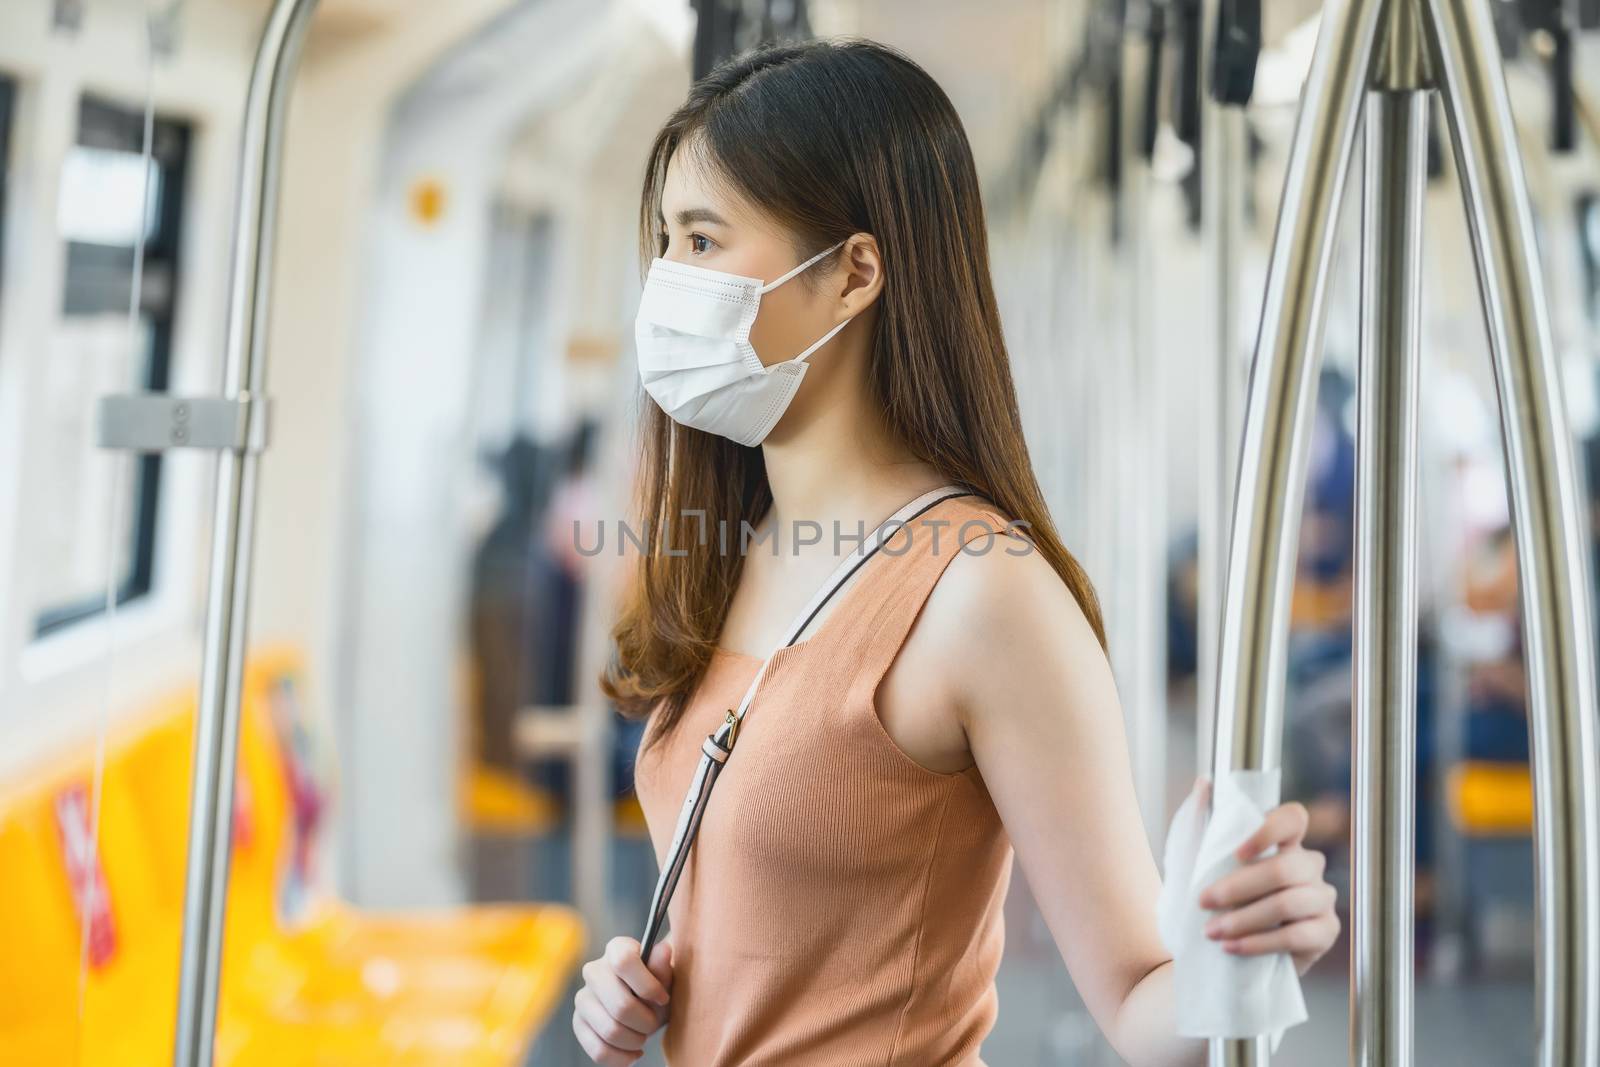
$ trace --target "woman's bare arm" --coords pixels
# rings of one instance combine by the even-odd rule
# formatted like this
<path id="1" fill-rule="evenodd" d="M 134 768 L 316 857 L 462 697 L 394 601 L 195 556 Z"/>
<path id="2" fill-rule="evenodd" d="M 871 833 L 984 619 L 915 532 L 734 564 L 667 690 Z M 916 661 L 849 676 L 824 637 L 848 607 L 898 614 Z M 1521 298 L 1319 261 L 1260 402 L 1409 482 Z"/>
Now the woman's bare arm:
<path id="1" fill-rule="evenodd" d="M 1133 1036 L 1119 1031 L 1139 1025 L 1123 1011 L 1132 1000 L 1157 1007 L 1171 998 L 1153 986 L 1134 996 L 1146 979 L 1158 983 L 1170 957 L 1159 937 L 1154 916 L 1162 882 L 1142 825 L 1117 694 L 1108 663 L 1081 610 L 1040 553 L 1016 555 L 1017 543 L 1000 537 L 982 554 L 963 555 L 952 561 L 925 609 L 925 622 L 952 621 L 945 662 L 952 699 L 974 757 L 1015 848 L 1018 861 L 1082 999 L 1120 1055 L 1140 1067 L 1200 1063 L 1201 1042 L 1174 1043 L 1168 1056 L 1134 1055 Z"/>
<path id="2" fill-rule="evenodd" d="M 1016 857 L 1081 996 L 1107 1039 L 1134 1067 L 1186 1067 L 1205 1063 L 1204 1041 L 1176 1037 L 1170 956 L 1159 938 L 1155 911 L 1162 882 L 1141 820 L 1120 704 L 1108 662 L 1078 605 L 1042 556 L 1002 537 L 985 553 L 953 559 L 918 623 L 924 648 L 938 649 L 942 682 L 1016 851 Z M 1331 890 L 1322 895 L 1320 854 L 1298 864 L 1259 873 L 1229 904 L 1249 903 L 1254 910 L 1239 908 L 1230 937 L 1278 927 L 1271 914 L 1280 900 L 1315 910 L 1319 925 L 1295 932 L 1307 966 L 1332 943 L 1322 905 L 1331 916 Z M 1291 833 L 1296 804 L 1275 810 L 1272 826 Z M 1283 940 L 1277 933 L 1251 948 Z"/>

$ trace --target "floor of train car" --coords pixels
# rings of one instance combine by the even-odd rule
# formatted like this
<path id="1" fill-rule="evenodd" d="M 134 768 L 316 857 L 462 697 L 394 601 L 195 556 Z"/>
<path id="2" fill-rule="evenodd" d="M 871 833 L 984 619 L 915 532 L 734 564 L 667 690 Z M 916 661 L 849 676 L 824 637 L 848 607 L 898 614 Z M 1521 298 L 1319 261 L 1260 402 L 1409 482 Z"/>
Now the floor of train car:
<path id="1" fill-rule="evenodd" d="M 1006 908 L 1007 947 L 998 979 L 999 1015 L 981 1055 L 990 1067 L 1104 1067 L 1119 1062 L 1103 1048 L 1017 869 Z M 1531 969 L 1524 977 L 1469 980 L 1456 985 L 1419 982 L 1415 992 L 1414 1019 L 1418 1062 L 1501 1067 L 1533 1060 L 1533 990 Z M 1343 962 L 1349 945 L 1343 936 L 1332 952 L 1339 959 L 1325 963 L 1302 981 L 1310 1019 L 1286 1032 L 1274 1061 L 1299 1067 L 1344 1067 L 1348 1062 L 1348 978 Z M 613 913 L 628 931 L 641 927 L 655 871 L 653 858 L 645 842 L 621 840 L 613 852 Z M 570 1033 L 570 995 L 530 1054 L 528 1067 L 578 1067 L 589 1062 Z M 1169 736 L 1169 767 L 1193 767 L 1194 734 L 1185 727 L 1193 718 L 1174 707 Z M 665 1067 L 657 1042 L 653 1041 L 639 1067 Z M 1193 783 L 1179 776 L 1167 784 L 1175 799 Z M 546 853 L 560 867 L 565 860 Z"/>

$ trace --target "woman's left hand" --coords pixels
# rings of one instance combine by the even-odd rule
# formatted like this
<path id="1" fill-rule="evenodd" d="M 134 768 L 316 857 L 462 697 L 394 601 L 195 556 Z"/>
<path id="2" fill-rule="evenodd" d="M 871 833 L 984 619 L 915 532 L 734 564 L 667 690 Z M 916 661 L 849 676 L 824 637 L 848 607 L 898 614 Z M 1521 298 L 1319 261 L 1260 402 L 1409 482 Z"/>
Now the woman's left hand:
<path id="1" fill-rule="evenodd" d="M 1218 911 L 1205 926 L 1206 935 L 1222 942 L 1225 951 L 1246 956 L 1288 951 L 1294 959 L 1298 974 L 1303 974 L 1334 945 L 1341 927 L 1335 909 L 1337 891 L 1322 878 L 1327 860 L 1321 852 L 1302 846 L 1310 816 L 1305 806 L 1294 801 L 1270 810 L 1260 828 L 1234 853 L 1243 865 L 1211 884 L 1200 894 L 1199 905 Z M 1272 856 L 1256 858 L 1275 844 L 1279 850 Z"/>

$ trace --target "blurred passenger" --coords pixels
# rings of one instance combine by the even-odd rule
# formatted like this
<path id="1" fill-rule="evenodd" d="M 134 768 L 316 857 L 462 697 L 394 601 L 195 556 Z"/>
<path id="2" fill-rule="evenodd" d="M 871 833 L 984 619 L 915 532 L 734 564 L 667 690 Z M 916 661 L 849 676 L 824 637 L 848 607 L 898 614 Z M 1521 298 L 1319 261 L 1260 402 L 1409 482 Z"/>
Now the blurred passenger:
<path id="1" fill-rule="evenodd" d="M 1354 574 L 1355 444 L 1348 417 L 1355 384 L 1340 370 L 1330 365 L 1322 370 L 1314 415 L 1292 608 L 1289 646 L 1286 771 L 1297 794 L 1310 795 L 1307 840 L 1342 858 L 1347 853 L 1350 814 L 1352 635 Z"/>
<path id="2" fill-rule="evenodd" d="M 1292 611 L 1289 668 L 1291 700 L 1288 710 L 1289 749 L 1285 758 L 1296 781 L 1296 791 L 1311 794 L 1307 839 L 1348 865 L 1352 814 L 1354 618 L 1356 487 L 1357 454 L 1352 415 L 1356 383 L 1337 367 L 1324 367 L 1319 385 Z M 1435 645 L 1431 614 L 1418 613 L 1415 809 L 1424 813 L 1432 795 Z M 1432 902 L 1432 820 L 1419 816 L 1414 837 L 1418 911 L 1425 915 Z"/>
<path id="3" fill-rule="evenodd" d="M 1198 532 L 1192 529 L 1175 540 L 1169 551 L 1167 573 L 1167 617 L 1168 685 L 1192 683 L 1197 676 L 1199 657 L 1200 582 L 1198 552 Z"/>
<path id="4" fill-rule="evenodd" d="M 1161 879 L 1143 827 L 1096 596 L 1052 525 L 1029 459 L 990 273 L 984 215 L 971 148 L 949 98 L 916 63 L 871 41 L 773 46 L 736 57 L 698 81 L 651 146 L 641 212 L 643 246 L 654 253 L 636 321 L 636 349 L 646 392 L 639 494 L 645 541 L 604 688 L 647 728 L 636 769 L 649 834 L 677 881 L 667 937 L 651 949 L 620 935 L 588 966 L 574 1003 L 573 1032 L 595 1063 L 632 1065 L 655 1030 L 676 1067 L 887 1062 L 980 1067 L 979 1050 L 996 1017 L 1002 909 L 1016 851 L 1055 943 L 1098 1027 L 1131 1067 L 1201 1067 L 1206 1043 L 1176 1035 L 1174 969 L 1156 924 Z M 1196 903 L 1214 913 L 1201 936 L 1237 955 L 1280 954 L 1302 974 L 1329 950 L 1340 928 L 1320 854 L 1304 847 L 1305 807 L 1279 804 L 1237 855 L 1243 866 L 1205 887 Z M 899 530 L 770 662 L 791 619 L 883 519 L 945 485 L 959 488 Z M 689 852 L 674 854 L 681 810 L 701 814 Z M 747 721 L 733 713 L 748 690 L 754 698 Z"/>
<path id="5" fill-rule="evenodd" d="M 511 773 L 518 769 L 513 733 L 516 713 L 552 687 L 548 668 L 542 667 L 540 651 L 559 640 L 548 633 L 559 622 L 551 616 L 542 590 L 559 583 L 559 566 L 552 557 L 542 521 L 554 487 L 557 458 L 527 437 L 518 434 L 491 462 L 501 481 L 500 511 L 473 556 L 470 601 L 471 652 L 477 681 L 474 737 L 476 754 L 483 764 Z"/>
<path id="6" fill-rule="evenodd" d="M 1469 664 L 1467 672 L 1466 758 L 1477 760 L 1526 763 L 1530 754 L 1526 700 L 1526 680 L 1523 664 L 1517 561 L 1512 529 L 1507 526 L 1493 532 L 1481 547 L 1463 577 L 1463 601 L 1468 609 L 1478 614 L 1497 616 L 1504 621 L 1506 638 L 1501 653 Z"/>
<path id="7" fill-rule="evenodd" d="M 598 426 L 587 418 L 575 428 L 560 450 L 561 472 L 542 523 L 547 566 L 542 572 L 543 582 L 534 590 L 544 619 L 538 630 L 540 641 L 535 650 L 531 704 L 560 706 L 572 704 L 576 700 L 574 679 L 578 656 L 584 577 L 589 558 L 580 552 L 580 544 L 594 543 L 595 506 L 590 476 L 590 461 Z"/>
<path id="8" fill-rule="evenodd" d="M 569 703 L 576 698 L 573 675 L 579 658 L 578 636 L 582 626 L 582 605 L 586 602 L 583 585 L 592 556 L 588 555 L 602 540 L 591 473 L 592 459 L 599 427 L 593 419 L 584 419 L 573 433 L 569 446 L 567 470 L 553 497 L 547 529 L 552 554 L 560 563 L 566 585 L 562 592 L 570 605 L 570 640 L 559 652 L 559 700 L 551 699 L 550 703 Z M 633 792 L 633 764 L 645 727 L 641 721 L 622 716 L 613 706 L 614 723 L 612 765 L 613 793 L 621 797 Z"/>

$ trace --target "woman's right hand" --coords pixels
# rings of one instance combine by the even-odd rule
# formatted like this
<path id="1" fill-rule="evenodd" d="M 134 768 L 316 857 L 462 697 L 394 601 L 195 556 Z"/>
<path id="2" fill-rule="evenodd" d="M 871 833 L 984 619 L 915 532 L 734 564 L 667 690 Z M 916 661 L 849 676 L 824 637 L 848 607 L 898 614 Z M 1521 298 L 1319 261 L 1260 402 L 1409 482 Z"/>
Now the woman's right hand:
<path id="1" fill-rule="evenodd" d="M 618 936 L 608 943 L 604 955 L 586 964 L 582 971 L 585 983 L 575 996 L 573 1026 L 577 1039 L 592 1061 L 605 1067 L 626 1067 L 638 1061 L 648 1037 L 666 1023 L 672 975 L 671 946 L 665 941 L 654 946 L 648 968 L 640 957 L 640 943 L 635 939 Z"/>

